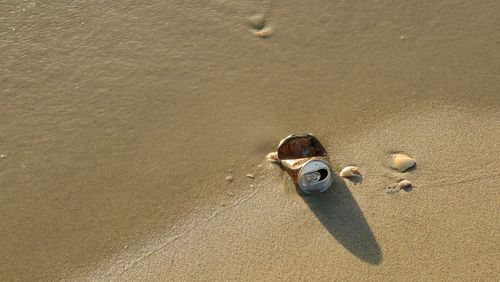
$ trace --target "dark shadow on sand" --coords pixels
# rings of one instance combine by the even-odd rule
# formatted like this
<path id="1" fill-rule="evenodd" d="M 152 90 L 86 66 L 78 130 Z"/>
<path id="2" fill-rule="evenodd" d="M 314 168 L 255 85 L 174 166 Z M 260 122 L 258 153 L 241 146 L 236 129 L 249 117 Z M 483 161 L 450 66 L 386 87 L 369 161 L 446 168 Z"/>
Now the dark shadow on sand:
<path id="1" fill-rule="evenodd" d="M 354 255 L 362 260 L 374 265 L 380 264 L 383 258 L 380 247 L 363 214 L 356 201 L 340 176 L 335 175 L 334 182 L 330 188 L 326 192 L 303 197 L 304 200 L 309 206 L 319 220 L 326 229 L 337 241 Z"/>

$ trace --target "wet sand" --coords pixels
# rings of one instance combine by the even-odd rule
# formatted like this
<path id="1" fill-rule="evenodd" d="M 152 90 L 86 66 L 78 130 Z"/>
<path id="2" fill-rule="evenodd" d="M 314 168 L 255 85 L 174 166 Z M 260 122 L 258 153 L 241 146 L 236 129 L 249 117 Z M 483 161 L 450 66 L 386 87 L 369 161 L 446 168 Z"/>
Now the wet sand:
<path id="1" fill-rule="evenodd" d="M 2 6 L 0 40 L 2 99 L 0 138 L 0 173 L 1 251 L 0 276 L 3 280 L 106 279 L 157 280 L 354 279 L 473 279 L 496 280 L 500 260 L 498 212 L 499 149 L 500 63 L 498 4 L 493 2 L 472 3 L 461 1 L 438 4 L 431 0 L 408 5 L 397 2 L 365 3 L 320 3 L 252 1 L 172 1 L 153 3 L 124 2 L 119 6 L 109 3 L 13 2 Z M 313 132 L 323 141 L 338 171 L 343 165 L 358 164 L 364 178 L 358 186 L 337 177 L 336 185 L 324 196 L 300 197 L 285 174 L 263 160 L 284 136 L 296 132 Z M 400 150 L 417 159 L 417 169 L 404 174 L 394 172 L 383 163 L 388 153 Z M 273 36 L 264 40 L 253 35 L 246 19 L 255 13 L 265 13 L 274 29 Z M 415 183 L 412 191 L 386 194 L 384 188 L 403 176 Z M 256 180 L 246 179 L 245 173 L 255 173 Z M 227 174 L 234 177 L 232 184 L 225 181 Z"/>
<path id="2" fill-rule="evenodd" d="M 173 228 L 115 256 L 95 272 L 81 276 L 98 280 L 143 280 L 160 281 L 165 279 L 184 280 L 384 280 L 473 280 L 477 279 L 496 280 L 498 264 L 498 234 L 497 207 L 499 203 L 495 181 L 499 178 L 498 161 L 488 162 L 489 153 L 499 150 L 489 140 L 498 126 L 492 111 L 479 115 L 464 108 L 454 109 L 437 108 L 439 113 L 427 108 L 408 116 L 397 115 L 398 119 L 380 123 L 371 130 L 363 133 L 346 133 L 345 137 L 355 141 L 342 143 L 324 136 L 333 155 L 332 161 L 336 167 L 353 163 L 360 166 L 363 177 L 362 183 L 355 184 L 337 176 L 332 189 L 323 194 L 302 197 L 297 194 L 287 175 L 274 165 L 264 162 L 257 172 L 256 180 L 246 180 L 255 187 L 233 198 L 229 196 L 218 205 L 202 210 L 190 216 Z M 417 167 L 402 174 L 384 165 L 384 157 L 395 149 L 411 154 L 418 159 Z M 384 188 L 395 183 L 400 178 L 410 179 L 414 185 L 411 190 L 387 194 Z M 322 133 L 327 136 L 334 133 L 335 128 L 329 127 Z M 426 139 L 418 139 L 425 131 Z"/>

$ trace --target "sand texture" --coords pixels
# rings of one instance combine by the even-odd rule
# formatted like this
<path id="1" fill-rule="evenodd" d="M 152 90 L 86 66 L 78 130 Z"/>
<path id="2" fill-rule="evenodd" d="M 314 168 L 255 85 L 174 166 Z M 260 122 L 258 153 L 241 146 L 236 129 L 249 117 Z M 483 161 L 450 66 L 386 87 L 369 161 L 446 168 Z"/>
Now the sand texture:
<path id="1" fill-rule="evenodd" d="M 498 265 L 498 206 L 500 202 L 495 182 L 499 179 L 498 159 L 492 162 L 488 155 L 499 150 L 490 140 L 499 127 L 493 112 L 478 116 L 464 110 L 450 110 L 440 109 L 436 114 L 427 109 L 410 117 L 403 117 L 389 125 L 382 123 L 364 134 L 346 134 L 356 142 L 341 143 L 325 138 L 332 153 L 333 163 L 338 165 L 355 162 L 363 173 L 363 183 L 354 184 L 337 176 L 331 189 L 324 194 L 302 197 L 297 194 L 288 176 L 275 165 L 264 162 L 258 172 L 254 188 L 236 198 L 230 197 L 219 206 L 192 216 L 171 231 L 147 241 L 136 249 L 115 257 L 91 277 L 100 280 L 182 280 L 364 280 L 439 279 L 450 280 L 475 279 L 496 280 Z M 419 161 L 418 168 L 401 174 L 384 165 L 383 158 L 395 150 L 412 154 Z M 411 180 L 415 184 L 409 192 L 385 193 L 385 187 L 395 183 L 400 176 Z M 426 139 L 417 138 L 425 132 Z"/>

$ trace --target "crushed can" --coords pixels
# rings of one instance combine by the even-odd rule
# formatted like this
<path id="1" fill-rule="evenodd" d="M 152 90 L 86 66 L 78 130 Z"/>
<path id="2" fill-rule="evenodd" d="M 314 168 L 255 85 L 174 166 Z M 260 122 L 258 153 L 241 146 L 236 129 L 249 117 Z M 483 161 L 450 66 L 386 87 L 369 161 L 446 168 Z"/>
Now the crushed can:
<path id="1" fill-rule="evenodd" d="M 325 192 L 332 184 L 334 179 L 333 171 L 326 151 L 324 147 L 314 135 L 306 133 L 294 134 L 288 136 L 281 141 L 278 146 L 277 152 L 271 154 L 271 160 L 279 164 L 289 175 L 297 187 L 304 193 L 309 195 L 313 191 Z"/>

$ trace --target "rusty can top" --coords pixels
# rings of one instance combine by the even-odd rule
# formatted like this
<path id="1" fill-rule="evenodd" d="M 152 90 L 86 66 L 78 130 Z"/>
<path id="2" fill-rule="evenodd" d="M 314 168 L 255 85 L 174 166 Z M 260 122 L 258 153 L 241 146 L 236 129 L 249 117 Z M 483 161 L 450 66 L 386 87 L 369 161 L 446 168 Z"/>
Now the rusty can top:
<path id="1" fill-rule="evenodd" d="M 299 134 L 293 134 L 288 136 L 282 140 L 278 146 L 278 150 L 277 151 L 279 160 L 295 159 L 326 156 L 327 152 L 323 146 L 315 136 L 309 133 L 303 133 Z"/>

